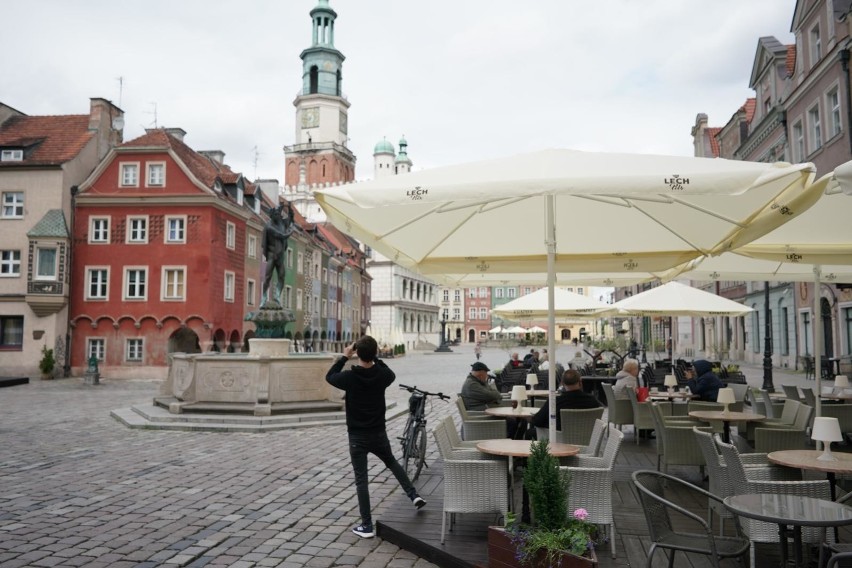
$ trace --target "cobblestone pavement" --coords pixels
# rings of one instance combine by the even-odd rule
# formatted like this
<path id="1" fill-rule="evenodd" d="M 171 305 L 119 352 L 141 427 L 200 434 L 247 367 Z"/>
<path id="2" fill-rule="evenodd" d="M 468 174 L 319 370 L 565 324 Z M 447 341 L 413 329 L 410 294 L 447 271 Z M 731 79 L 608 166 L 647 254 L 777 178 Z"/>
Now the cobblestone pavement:
<path id="1" fill-rule="evenodd" d="M 29 384 L 0 390 L 0 567 L 40 566 L 139 567 L 168 566 L 392 567 L 425 567 L 433 565 L 380 539 L 362 540 L 349 531 L 359 521 L 344 426 L 313 427 L 256 434 L 182 432 L 128 429 L 109 416 L 110 410 L 150 401 L 159 389 L 156 381 L 111 381 L 107 378 L 100 386 L 84 386 L 81 379 L 34 380 Z M 457 393 L 473 359 L 472 347 L 462 345 L 449 354 L 415 353 L 388 361 L 401 382 L 430 390 Z M 388 498 L 399 486 L 379 461 L 370 458 L 371 494 L 375 520 L 393 500 Z M 485 348 L 482 359 L 496 369 L 508 359 L 507 352 Z M 456 413 L 454 404 L 434 403 L 429 411 L 430 420 Z M 389 423 L 389 435 L 397 435 L 405 422 L 400 418 Z M 745 368 L 753 386 L 759 386 L 759 368 Z M 391 388 L 387 393 L 404 404 L 408 394 Z M 559 360 L 568 360 L 574 350 L 561 348 Z M 803 385 L 801 375 L 780 373 Z M 430 438 L 430 461 L 437 452 Z M 429 503 L 427 507 L 440 508 L 441 503 Z"/>

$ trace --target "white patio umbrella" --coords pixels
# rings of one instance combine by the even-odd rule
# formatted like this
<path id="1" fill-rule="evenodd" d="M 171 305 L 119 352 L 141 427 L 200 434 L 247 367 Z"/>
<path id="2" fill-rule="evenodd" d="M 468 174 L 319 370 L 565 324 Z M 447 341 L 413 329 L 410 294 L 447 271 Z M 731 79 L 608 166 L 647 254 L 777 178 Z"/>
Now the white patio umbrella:
<path id="1" fill-rule="evenodd" d="M 491 334 L 495 334 L 502 333 L 505 331 L 503 327 L 502 326 L 498 326 L 493 328 L 487 333 Z"/>
<path id="2" fill-rule="evenodd" d="M 701 317 L 708 316 L 740 316 L 754 311 L 752 308 L 720 296 L 677 282 L 673 281 L 629 297 L 615 303 L 611 307 L 623 315 L 642 316 L 664 315 Z"/>
<path id="3" fill-rule="evenodd" d="M 701 257 L 661 276 L 665 278 L 682 277 L 700 281 L 735 281 L 814 282 L 818 292 L 821 282 L 852 283 L 852 224 L 848 220 L 852 204 L 852 162 L 846 162 L 824 177 L 816 185 L 825 184 L 824 196 L 813 206 L 791 221 L 733 252 L 725 253 L 715 257 Z M 817 292 L 814 297 L 814 337 L 815 355 L 819 355 L 821 310 L 818 303 L 821 295 Z M 815 356 L 815 375 L 817 392 L 821 392 L 821 357 Z M 821 415 L 821 405 L 817 396 L 816 416 Z"/>
<path id="4" fill-rule="evenodd" d="M 547 330 L 536 325 L 535 325 L 526 330 L 530 333 L 535 334 L 542 334 L 547 333 Z"/>
<path id="5" fill-rule="evenodd" d="M 504 330 L 507 332 L 505 333 L 514 334 L 523 334 L 527 333 L 528 330 L 522 327 L 518 326 L 514 326 Z"/>
<path id="6" fill-rule="evenodd" d="M 813 164 L 761 163 L 685 157 L 594 153 L 565 150 L 548 150 L 509 158 L 437 168 L 314 192 L 331 223 L 399 264 L 425 274 L 546 273 L 548 286 L 552 290 L 557 272 L 650 272 L 666 270 L 703 254 L 724 251 L 735 242 L 740 246 L 789 220 L 813 204 L 821 192 L 812 190 Z M 555 371 L 549 373 L 551 436 L 555 440 Z M 555 359 L 555 338 L 549 334 L 549 351 Z M 554 316 L 550 313 L 547 324 L 554 328 Z"/>
<path id="7" fill-rule="evenodd" d="M 554 288 L 552 310 L 548 300 L 549 289 L 543 288 L 493 308 L 492 313 L 501 317 L 514 320 L 546 318 L 552 313 L 556 317 L 593 316 L 610 310 L 611 306 L 589 297 L 560 288 Z"/>

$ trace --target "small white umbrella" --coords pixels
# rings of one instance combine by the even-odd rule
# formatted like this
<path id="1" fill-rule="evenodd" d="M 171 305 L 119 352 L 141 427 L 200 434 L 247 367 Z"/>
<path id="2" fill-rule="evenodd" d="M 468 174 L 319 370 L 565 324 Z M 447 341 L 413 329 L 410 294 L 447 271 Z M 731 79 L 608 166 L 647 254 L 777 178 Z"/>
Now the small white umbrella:
<path id="1" fill-rule="evenodd" d="M 503 327 L 502 326 L 498 326 L 493 328 L 488 332 L 491 334 L 497 334 L 502 333 L 505 331 Z"/>
<path id="2" fill-rule="evenodd" d="M 547 330 L 536 325 L 528 329 L 527 331 L 534 334 L 547 333 Z"/>
<path id="3" fill-rule="evenodd" d="M 752 308 L 720 296 L 673 281 L 624 299 L 612 305 L 613 309 L 624 315 L 645 316 L 661 315 L 702 317 L 707 316 L 740 316 L 754 311 Z"/>
<path id="4" fill-rule="evenodd" d="M 548 300 L 548 288 L 543 288 L 491 309 L 493 314 L 513 320 L 529 320 L 548 317 L 551 312 Z M 554 299 L 552 312 L 554 316 L 560 318 L 578 316 L 592 316 L 603 313 L 611 308 L 610 304 L 605 304 L 593 298 L 579 294 L 560 288 L 553 289 Z"/>
<path id="5" fill-rule="evenodd" d="M 513 334 L 524 334 L 528 331 L 524 328 L 519 326 L 515 326 L 505 329 L 506 333 Z"/>

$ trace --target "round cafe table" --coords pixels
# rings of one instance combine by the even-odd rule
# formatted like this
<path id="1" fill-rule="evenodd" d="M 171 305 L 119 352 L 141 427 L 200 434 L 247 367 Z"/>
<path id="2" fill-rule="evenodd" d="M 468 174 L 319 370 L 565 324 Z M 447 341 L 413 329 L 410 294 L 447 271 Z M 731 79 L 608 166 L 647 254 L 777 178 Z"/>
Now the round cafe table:
<path id="1" fill-rule="evenodd" d="M 819 450 L 781 450 L 768 453 L 766 458 L 771 462 L 783 466 L 808 470 L 825 472 L 827 478 L 831 485 L 831 499 L 836 500 L 836 473 L 845 474 L 852 473 L 852 454 L 831 452 L 835 459 L 830 461 L 824 461 L 816 459 L 824 453 Z"/>
<path id="2" fill-rule="evenodd" d="M 721 420 L 723 423 L 723 439 L 726 443 L 730 443 L 730 423 L 733 421 L 740 422 L 761 421 L 765 419 L 765 415 L 757 414 L 752 412 L 726 411 L 721 410 L 715 411 L 702 410 L 698 411 L 693 411 L 689 412 L 688 416 L 704 421 L 716 421 Z"/>
<path id="3" fill-rule="evenodd" d="M 539 408 L 530 406 L 519 406 L 514 408 L 503 406 L 486 408 L 485 412 L 489 415 L 501 418 L 512 418 L 521 420 L 514 434 L 516 438 L 525 438 L 529 429 L 528 424 L 539 410 Z"/>
<path id="4" fill-rule="evenodd" d="M 531 440 L 514 440 L 508 439 L 496 439 L 477 441 L 476 448 L 481 452 L 492 455 L 507 456 L 510 490 L 510 496 L 513 496 L 514 480 L 514 470 L 513 457 L 526 458 L 530 455 Z M 577 455 L 581 447 L 572 444 L 556 443 L 551 442 L 547 444 L 549 453 L 555 457 L 565 457 Z M 530 522 L 527 493 L 523 490 L 522 521 L 526 523 Z M 512 508 L 514 496 L 510 500 L 510 511 Z"/>

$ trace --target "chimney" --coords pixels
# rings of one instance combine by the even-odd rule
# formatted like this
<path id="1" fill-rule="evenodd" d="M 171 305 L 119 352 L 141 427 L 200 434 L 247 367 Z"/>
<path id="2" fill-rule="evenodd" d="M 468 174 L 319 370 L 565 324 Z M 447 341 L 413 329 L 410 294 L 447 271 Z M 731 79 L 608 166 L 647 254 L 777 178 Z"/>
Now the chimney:
<path id="1" fill-rule="evenodd" d="M 221 150 L 204 150 L 202 151 L 198 151 L 198 153 L 203 155 L 218 164 L 223 165 L 225 153 Z"/>
<path id="2" fill-rule="evenodd" d="M 99 158 L 103 158 L 111 148 L 123 142 L 124 111 L 105 98 L 90 98 L 90 115 L 88 129 L 97 133 Z"/>
<path id="3" fill-rule="evenodd" d="M 164 128 L 164 131 L 169 135 L 177 139 L 182 142 L 184 141 L 184 138 L 187 133 L 182 128 L 176 127 L 171 128 Z"/>

